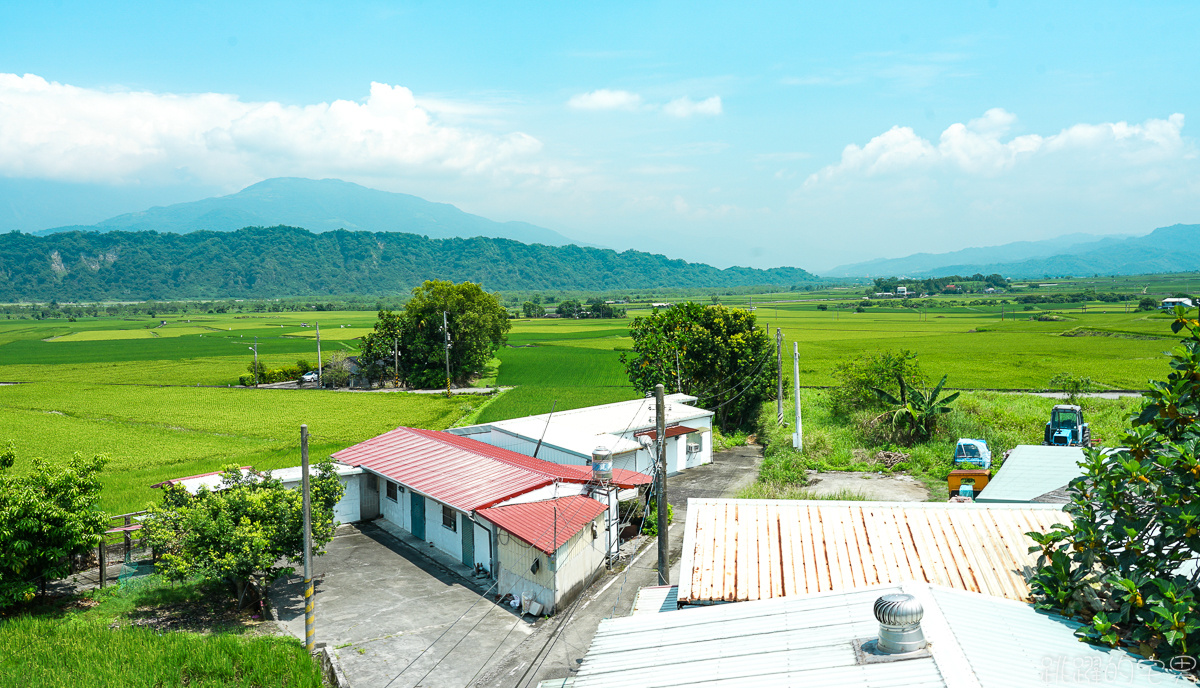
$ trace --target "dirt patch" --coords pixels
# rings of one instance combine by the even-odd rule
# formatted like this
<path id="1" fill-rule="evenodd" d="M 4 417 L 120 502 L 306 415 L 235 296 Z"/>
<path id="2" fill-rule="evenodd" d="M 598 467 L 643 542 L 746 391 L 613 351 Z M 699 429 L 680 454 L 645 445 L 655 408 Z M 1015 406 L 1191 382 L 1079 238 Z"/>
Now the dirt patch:
<path id="1" fill-rule="evenodd" d="M 223 632 L 260 632 L 258 627 L 270 623 L 265 614 L 257 605 L 240 611 L 236 609 L 236 604 L 224 598 L 198 598 L 162 604 L 151 604 L 137 607 L 122 620 L 114 622 L 114 626 L 127 624 L 131 626 L 150 628 L 160 632 L 173 631 L 187 631 L 200 633 Z M 273 632 L 269 627 L 265 632 Z"/>
<path id="2" fill-rule="evenodd" d="M 817 496 L 832 496 L 842 492 L 848 492 L 860 494 L 870 501 L 919 502 L 929 500 L 930 492 L 920 481 L 906 474 L 885 475 L 881 473 L 865 472 L 820 472 L 811 470 L 807 472 L 809 484 L 805 487 Z"/>

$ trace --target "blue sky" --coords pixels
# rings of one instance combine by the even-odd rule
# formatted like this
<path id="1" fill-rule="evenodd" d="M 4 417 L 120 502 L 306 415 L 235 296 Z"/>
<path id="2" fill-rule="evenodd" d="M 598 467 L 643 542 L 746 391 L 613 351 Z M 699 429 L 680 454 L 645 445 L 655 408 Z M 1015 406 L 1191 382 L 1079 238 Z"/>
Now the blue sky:
<path id="1" fill-rule="evenodd" d="M 1200 222 L 1200 161 L 1197 156 L 1200 3 L 1022 3 L 984 0 L 940 3 L 389 3 L 6 3 L 0 31 L 0 230 L 93 222 L 117 213 L 227 192 L 272 176 L 336 177 L 450 203 L 494 219 L 531 221 L 594 244 L 654 251 L 720 265 L 793 265 L 819 271 L 846 262 L 1075 233 L 1143 233 L 1163 224 Z"/>

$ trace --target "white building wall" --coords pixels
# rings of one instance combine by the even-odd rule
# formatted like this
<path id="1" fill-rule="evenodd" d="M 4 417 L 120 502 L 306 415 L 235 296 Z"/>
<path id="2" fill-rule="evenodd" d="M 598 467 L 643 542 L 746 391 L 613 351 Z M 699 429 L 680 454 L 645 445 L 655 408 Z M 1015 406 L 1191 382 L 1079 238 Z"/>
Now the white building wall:
<path id="1" fill-rule="evenodd" d="M 397 499 L 394 501 L 387 496 L 387 486 L 388 479 L 376 476 L 379 482 L 380 505 L 381 515 L 390 522 L 406 530 L 411 531 L 411 514 L 409 500 L 411 493 L 402 486 L 398 486 Z"/>
<path id="2" fill-rule="evenodd" d="M 491 574 L 493 571 L 493 555 L 492 550 L 493 532 L 488 526 L 486 521 L 467 522 L 474 530 L 474 562 L 480 565 Z"/>
<path id="3" fill-rule="evenodd" d="M 462 557 L 461 530 L 463 524 L 464 516 L 461 512 L 454 510 L 457 528 L 453 531 L 443 526 L 442 511 L 443 503 L 429 497 L 425 497 L 425 541 L 431 543 L 437 548 L 461 561 Z"/>
<path id="4" fill-rule="evenodd" d="M 585 465 L 590 457 L 585 457 L 573 452 L 543 442 L 539 449 L 537 441 L 514 435 L 494 427 L 487 433 L 472 434 L 468 437 L 505 449 L 532 457 L 536 449 L 538 459 L 568 465 Z"/>
<path id="5" fill-rule="evenodd" d="M 579 595 L 594 578 L 597 571 L 605 562 L 606 547 L 605 526 L 606 514 L 602 514 L 593 521 L 592 527 L 586 526 L 559 549 L 554 559 L 555 577 L 555 609 L 562 609 Z"/>
<path id="6" fill-rule="evenodd" d="M 371 478 L 365 474 L 352 474 L 350 475 L 339 475 L 339 479 L 344 488 L 344 494 L 334 508 L 334 520 L 339 523 L 352 523 L 361 520 L 361 505 L 360 480 Z M 281 481 L 284 487 L 290 489 L 299 489 L 302 484 L 301 479 Z"/>
<path id="7" fill-rule="evenodd" d="M 527 492 L 495 505 L 502 506 L 543 501 L 575 495 L 586 494 L 588 485 L 579 483 L 563 483 L 553 484 Z"/>

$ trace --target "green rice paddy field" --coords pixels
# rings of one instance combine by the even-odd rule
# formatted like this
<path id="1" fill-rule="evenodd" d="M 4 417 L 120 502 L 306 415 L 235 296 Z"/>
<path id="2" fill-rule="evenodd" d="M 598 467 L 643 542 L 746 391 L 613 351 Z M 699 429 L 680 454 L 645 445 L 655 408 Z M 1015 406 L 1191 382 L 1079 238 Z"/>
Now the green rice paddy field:
<path id="1" fill-rule="evenodd" d="M 0 386 L 0 440 L 13 439 L 18 446 L 18 470 L 26 470 L 33 455 L 59 460 L 75 452 L 110 454 L 104 507 L 116 512 L 138 509 L 156 494 L 148 486 L 163 479 L 214 470 L 229 462 L 268 468 L 297 464 L 299 424 L 309 424 L 316 459 L 402 424 L 440 429 L 468 421 L 486 421 L 634 398 L 617 357 L 629 346 L 628 321 L 517 320 L 502 352 L 497 385 L 515 387 L 494 399 L 407 394 L 237 388 L 237 378 L 245 372 L 257 337 L 259 354 L 269 368 L 316 356 L 314 314 L 206 315 L 161 319 L 0 320 L 0 381 L 26 383 Z M 817 310 L 818 300 L 796 301 L 793 295 L 755 296 L 758 320 L 784 332 L 786 356 L 798 342 L 802 385 L 831 385 L 834 365 L 864 351 L 905 348 L 916 351 L 930 376 L 948 374 L 950 387 L 1042 390 L 1054 374 L 1066 371 L 1090 377 L 1109 389 L 1140 389 L 1166 373 L 1164 352 L 1174 346 L 1167 315 L 1125 312 L 1119 305 L 1075 305 L 1055 311 L 1012 311 L 1013 306 L 931 307 L 925 312 L 877 305 L 861 313 Z M 320 312 L 323 353 L 354 350 L 355 340 L 372 326 L 375 314 L 367 312 Z M 1059 319 L 1040 321 L 1031 318 L 1045 314 Z"/>

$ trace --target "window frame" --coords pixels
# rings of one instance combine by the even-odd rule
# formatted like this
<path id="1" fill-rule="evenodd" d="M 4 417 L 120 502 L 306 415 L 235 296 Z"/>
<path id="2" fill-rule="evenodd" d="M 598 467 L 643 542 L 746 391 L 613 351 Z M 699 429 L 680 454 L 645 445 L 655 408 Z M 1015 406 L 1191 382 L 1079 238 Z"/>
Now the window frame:
<path id="1" fill-rule="evenodd" d="M 456 511 L 452 508 L 443 504 L 442 507 L 442 527 L 453 532 L 458 532 L 458 516 Z"/>
<path id="2" fill-rule="evenodd" d="M 386 484 L 385 493 L 385 497 L 389 500 L 398 503 L 398 498 L 400 491 L 400 486 L 396 483 L 390 480 L 385 480 Z"/>

